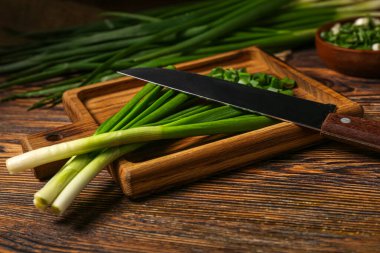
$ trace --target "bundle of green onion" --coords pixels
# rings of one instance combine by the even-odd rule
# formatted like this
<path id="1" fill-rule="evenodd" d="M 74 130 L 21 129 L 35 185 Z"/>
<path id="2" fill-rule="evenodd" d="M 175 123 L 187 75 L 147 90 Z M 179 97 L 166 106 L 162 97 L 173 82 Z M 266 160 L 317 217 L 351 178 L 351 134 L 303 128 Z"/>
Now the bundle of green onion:
<path id="1" fill-rule="evenodd" d="M 27 33 L 19 35 L 34 41 L 27 45 L 0 50 L 0 73 L 8 74 L 7 80 L 0 85 L 0 89 L 44 80 L 42 87 L 28 92 L 12 94 L 3 100 L 19 98 L 42 97 L 32 108 L 58 104 L 64 91 L 87 84 L 119 77 L 115 70 L 138 67 L 158 67 L 205 57 L 213 54 L 255 45 L 274 51 L 303 45 L 312 39 L 317 28 L 325 22 L 347 17 L 363 15 L 380 7 L 380 2 L 376 0 L 276 0 L 230 0 L 224 1 L 206 0 L 146 11 L 138 14 L 108 12 L 103 14 L 106 18 L 104 21 L 68 29 L 44 33 Z M 62 79 L 57 81 L 58 76 Z"/>
<path id="2" fill-rule="evenodd" d="M 101 124 L 93 136 L 39 149 L 11 158 L 7 160 L 7 167 L 10 173 L 17 173 L 53 161 L 70 158 L 57 174 L 39 191 L 35 194 L 34 203 L 37 208 L 44 210 L 50 206 L 54 213 L 61 214 L 68 208 L 74 199 L 80 192 L 102 169 L 115 160 L 126 154 L 149 144 L 156 140 L 182 138 L 193 136 L 220 134 L 230 134 L 253 130 L 277 123 L 272 119 L 264 116 L 248 113 L 232 107 L 209 102 L 189 95 L 148 83 L 117 113 Z M 250 74 L 244 69 L 233 70 L 229 69 L 216 68 L 211 71 L 210 76 L 234 82 L 238 85 L 246 85 L 254 87 L 292 95 L 292 89 L 296 85 L 295 81 L 287 78 L 280 79 L 271 75 L 262 73 Z"/>

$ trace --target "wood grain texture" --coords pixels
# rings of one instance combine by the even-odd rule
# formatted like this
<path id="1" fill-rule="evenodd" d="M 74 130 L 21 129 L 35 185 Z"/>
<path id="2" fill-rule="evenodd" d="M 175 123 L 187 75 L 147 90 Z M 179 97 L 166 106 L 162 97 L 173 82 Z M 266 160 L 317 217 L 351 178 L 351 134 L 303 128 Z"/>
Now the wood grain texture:
<path id="1" fill-rule="evenodd" d="M 169 147 L 161 142 L 151 144 L 159 148 L 151 149 L 144 147 L 141 152 L 130 154 L 120 161 L 113 164 L 109 170 L 126 195 L 134 198 L 139 197 L 197 180 L 225 170 L 241 167 L 248 164 L 314 144 L 322 139 L 318 132 L 308 131 L 289 123 L 282 123 L 252 132 L 206 141 L 202 138 L 188 138 L 175 143 L 169 141 Z M 69 125 L 58 129 L 36 135 L 28 136 L 25 141 L 29 150 L 58 143 L 55 139 L 51 141 L 50 137 L 59 136 L 59 142 L 78 138 L 91 134 L 91 123 L 96 122 L 101 123 L 110 116 L 109 107 L 119 110 L 145 83 L 129 78 L 122 79 L 109 81 L 92 86 L 82 87 L 66 92 L 63 99 L 65 106 L 70 118 L 74 120 L 77 127 Z M 336 105 L 338 112 L 360 116 L 362 112 L 360 106 L 316 81 L 302 74 L 284 63 L 255 47 L 245 49 L 229 52 L 202 59 L 180 64 L 176 68 L 192 72 L 207 73 L 213 68 L 222 66 L 226 68 L 246 68 L 248 72 L 255 73 L 260 71 L 272 74 L 281 78 L 287 77 L 297 81 L 296 95 L 302 97 Z M 34 169 L 36 176 L 39 178 L 51 175 L 59 168 L 55 162 Z M 137 161 L 135 157 L 144 157 Z M 93 110 L 97 108 L 102 110 Z"/>
<path id="2" fill-rule="evenodd" d="M 378 155 L 331 141 L 305 150 L 290 153 L 195 183 L 136 201 L 127 200 L 105 170 L 84 191 L 66 216 L 59 217 L 39 212 L 32 207 L 32 194 L 44 184 L 33 178 L 32 172 L 19 175 L 8 175 L 4 166 L 5 159 L 22 152 L 19 140 L 24 134 L 36 133 L 70 123 L 61 106 L 26 113 L 26 108 L 34 102 L 17 100 L 0 105 L 0 252 L 70 252 L 74 251 L 91 252 L 282 252 L 380 252 L 380 161 Z M 304 50 L 295 53 L 289 63 L 365 107 L 365 118 L 380 120 L 380 81 L 346 77 L 324 68 L 313 50 Z"/>

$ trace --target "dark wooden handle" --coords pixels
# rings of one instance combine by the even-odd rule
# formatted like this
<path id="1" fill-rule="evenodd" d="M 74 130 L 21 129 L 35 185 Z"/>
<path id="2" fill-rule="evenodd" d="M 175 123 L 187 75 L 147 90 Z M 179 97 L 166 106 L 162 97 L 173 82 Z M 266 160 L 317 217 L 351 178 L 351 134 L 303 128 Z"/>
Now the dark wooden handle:
<path id="1" fill-rule="evenodd" d="M 321 131 L 322 135 L 339 141 L 363 147 L 380 152 L 380 122 L 378 121 L 368 120 L 361 118 L 331 113 L 327 117 L 322 126 Z"/>

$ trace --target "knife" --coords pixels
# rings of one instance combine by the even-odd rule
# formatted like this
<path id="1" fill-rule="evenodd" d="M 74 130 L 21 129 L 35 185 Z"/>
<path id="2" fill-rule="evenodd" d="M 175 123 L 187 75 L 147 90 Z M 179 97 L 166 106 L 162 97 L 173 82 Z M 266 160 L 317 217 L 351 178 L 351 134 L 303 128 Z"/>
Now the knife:
<path id="1" fill-rule="evenodd" d="M 330 104 L 325 104 L 296 97 L 230 82 L 198 74 L 183 71 L 157 68 L 137 68 L 119 71 L 119 73 L 185 93 L 228 105 L 250 112 L 257 113 L 284 121 L 290 122 L 300 126 L 318 131 L 324 136 L 339 141 L 363 147 L 380 152 L 380 122 L 335 113 L 337 106 Z"/>

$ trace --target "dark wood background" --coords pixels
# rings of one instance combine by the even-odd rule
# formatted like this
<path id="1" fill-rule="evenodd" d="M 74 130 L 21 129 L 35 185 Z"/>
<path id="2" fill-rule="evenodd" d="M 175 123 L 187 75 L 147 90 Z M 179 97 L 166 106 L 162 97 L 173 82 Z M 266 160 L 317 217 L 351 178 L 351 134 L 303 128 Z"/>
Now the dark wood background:
<path id="1" fill-rule="evenodd" d="M 62 27 L 70 27 L 74 25 L 87 23 L 101 18 L 100 14 L 103 10 L 112 11 L 127 11 L 131 12 L 146 9 L 158 7 L 169 4 L 178 4 L 191 0 L 184 0 L 180 1 L 172 0 L 130 0 L 126 1 L 114 0 L 0 0 L 0 45 L 6 45 L 19 44 L 25 42 L 20 37 L 13 36 L 1 28 L 11 28 L 18 31 L 40 31 L 53 30 Z"/>
<path id="2" fill-rule="evenodd" d="M 34 179 L 30 171 L 19 175 L 9 175 L 5 168 L 5 159 L 21 153 L 19 138 L 24 135 L 43 131 L 70 123 L 61 106 L 27 112 L 26 110 L 35 100 L 19 100 L 0 104 L 0 252 L 16 251 L 25 252 L 39 252 L 43 251 L 60 252 L 76 251 L 97 252 L 165 252 L 171 251 L 192 252 L 222 251 L 227 252 L 294 252 L 380 252 L 380 159 L 378 154 L 330 141 L 301 151 L 286 154 L 264 162 L 258 163 L 136 201 L 127 200 L 106 171 L 102 173 L 85 189 L 65 216 L 60 217 L 40 212 L 33 207 L 33 194 L 44 184 Z M 365 117 L 380 121 L 380 80 L 370 80 L 347 77 L 325 69 L 312 48 L 298 50 L 288 59 L 288 63 L 361 104 L 365 110 Z M 0 97 L 7 94 L 2 92 Z"/>

